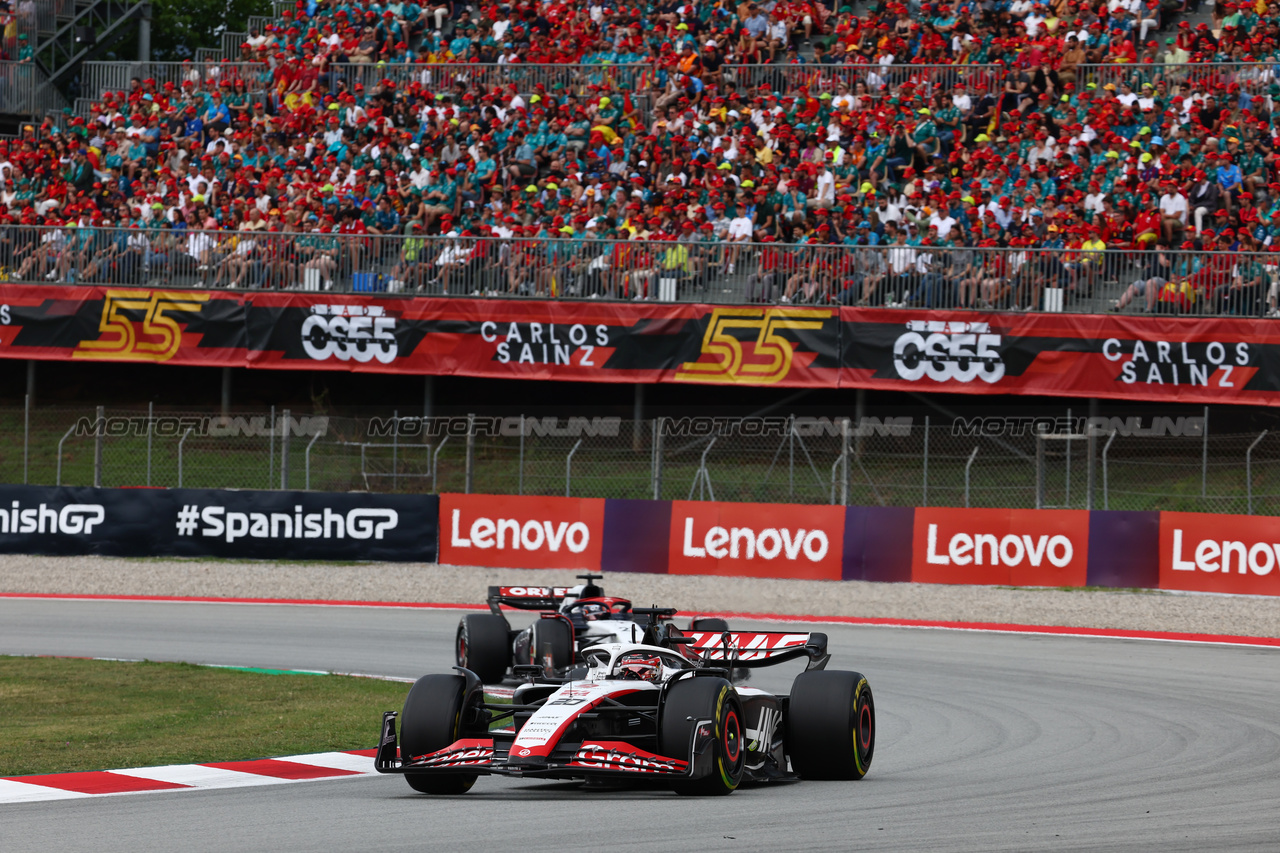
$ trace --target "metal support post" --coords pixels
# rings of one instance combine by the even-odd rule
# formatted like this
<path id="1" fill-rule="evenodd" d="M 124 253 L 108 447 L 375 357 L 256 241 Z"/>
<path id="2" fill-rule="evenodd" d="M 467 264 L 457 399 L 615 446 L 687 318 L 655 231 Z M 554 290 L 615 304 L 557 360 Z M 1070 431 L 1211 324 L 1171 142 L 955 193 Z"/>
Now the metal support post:
<path id="1" fill-rule="evenodd" d="M 31 398 L 33 406 L 36 398 L 36 361 L 32 359 L 27 361 L 26 370 L 26 392 Z"/>
<path id="2" fill-rule="evenodd" d="M 849 456 L 850 420 L 847 416 L 841 419 L 841 443 L 840 466 L 841 475 L 840 494 L 840 505 L 848 506 L 849 468 Z"/>
<path id="3" fill-rule="evenodd" d="M 473 490 L 474 466 L 474 428 L 475 414 L 468 414 L 468 432 L 466 437 L 465 482 L 464 490 L 466 494 L 471 494 Z"/>
<path id="4" fill-rule="evenodd" d="M 434 376 L 428 375 L 424 377 L 424 391 L 423 414 L 424 421 L 428 420 L 432 417 L 434 400 Z"/>
<path id="5" fill-rule="evenodd" d="M 450 436 L 446 435 L 442 440 L 433 453 L 432 458 L 432 492 L 438 494 L 437 484 L 438 464 L 438 459 L 440 454 L 448 440 Z"/>
<path id="6" fill-rule="evenodd" d="M 518 464 L 518 495 L 523 495 L 524 463 L 525 439 L 525 416 L 521 413 L 520 420 L 519 451 Z"/>
<path id="7" fill-rule="evenodd" d="M 1204 415 L 1202 429 L 1202 486 L 1201 495 L 1202 499 L 1207 497 L 1207 471 L 1208 449 L 1208 438 L 1209 408 L 1206 404 L 1204 408 Z"/>
<path id="8" fill-rule="evenodd" d="M 269 435 L 269 470 L 267 488 L 270 489 L 275 482 L 275 436 L 276 424 L 275 405 L 270 406 Z"/>
<path id="9" fill-rule="evenodd" d="M 1246 453 L 1246 470 L 1247 492 L 1247 514 L 1253 515 L 1251 460 L 1252 453 L 1254 449 L 1261 441 L 1268 434 L 1269 430 L 1263 430 L 1262 432 L 1249 447 Z"/>
<path id="10" fill-rule="evenodd" d="M 1097 429 L 1091 424 L 1087 427 L 1086 446 L 1088 455 L 1086 484 L 1087 492 L 1086 509 L 1094 510 L 1095 498 L 1097 455 L 1096 447 Z"/>
<path id="11" fill-rule="evenodd" d="M 642 428 L 644 393 L 644 385 L 640 383 L 636 383 L 634 390 L 633 413 L 633 450 L 638 452 L 641 448 L 642 442 Z"/>
<path id="12" fill-rule="evenodd" d="M 1109 449 L 1117 434 L 1117 430 L 1112 430 L 1109 438 L 1104 447 L 1102 454 L 1102 474 L 1103 486 L 1104 510 L 1109 510 L 1109 488 L 1108 455 Z"/>
<path id="13" fill-rule="evenodd" d="M 75 425 L 72 425 L 59 441 L 57 447 L 57 453 L 56 474 L 55 485 L 61 486 L 61 475 L 63 455 L 63 447 L 64 443 L 72 434 L 75 429 Z"/>
<path id="14" fill-rule="evenodd" d="M 221 416 L 227 417 L 230 411 L 232 376 L 230 367 L 223 367 L 221 375 Z"/>
<path id="15" fill-rule="evenodd" d="M 925 421 L 925 425 L 923 453 L 922 499 L 921 506 L 925 507 L 929 506 L 928 499 L 929 448 L 930 434 L 930 419 L 926 414 Z"/>
<path id="16" fill-rule="evenodd" d="M 865 414 L 865 389 L 859 387 L 855 392 L 855 420 L 860 426 L 864 422 Z M 863 452 L 863 437 L 860 429 L 855 436 L 854 456 L 857 460 L 861 460 Z"/>
<path id="17" fill-rule="evenodd" d="M 788 443 L 789 460 L 788 471 L 789 493 L 789 500 L 794 501 L 794 449 L 796 433 L 794 422 L 796 416 L 789 416 Z"/>
<path id="18" fill-rule="evenodd" d="M 187 438 L 192 433 L 192 428 L 188 428 L 183 435 L 178 444 L 177 463 L 178 472 L 177 481 L 177 487 L 182 489 L 184 476 L 184 445 Z"/>
<path id="19" fill-rule="evenodd" d="M 281 469 L 280 474 L 280 487 L 283 491 L 288 489 L 288 468 L 290 425 L 291 417 L 291 413 L 290 409 L 284 409 L 282 423 Z"/>
<path id="20" fill-rule="evenodd" d="M 571 482 L 571 461 L 574 455 L 584 441 L 580 438 L 575 444 L 569 453 L 566 458 L 566 473 L 565 496 L 570 498 Z"/>
<path id="21" fill-rule="evenodd" d="M 663 463 L 663 418 L 659 417 L 654 420 L 654 458 L 652 474 L 653 500 L 660 500 Z"/>
<path id="22" fill-rule="evenodd" d="M 320 436 L 320 432 L 318 430 L 309 443 L 308 443 L 304 453 L 305 465 L 305 489 L 310 491 L 310 458 L 312 448 Z"/>
<path id="23" fill-rule="evenodd" d="M 1064 507 L 1070 508 L 1071 504 L 1070 498 L 1071 480 L 1071 449 L 1072 439 L 1068 437 L 1065 441 L 1066 452 L 1065 457 L 1065 468 Z M 1073 413 L 1071 408 L 1067 409 L 1068 429 L 1068 436 L 1075 434 L 1074 424 L 1072 418 Z"/>
<path id="24" fill-rule="evenodd" d="M 102 488 L 103 446 L 106 427 L 105 422 L 104 406 L 99 405 L 96 411 L 96 431 L 94 449 L 94 461 L 93 484 L 95 488 Z"/>
<path id="25" fill-rule="evenodd" d="M 1036 446 L 1036 454 L 1035 458 L 1036 470 L 1036 509 L 1043 509 L 1045 505 L 1045 474 L 1044 470 L 1045 460 L 1045 440 L 1042 432 L 1035 435 Z"/>
<path id="26" fill-rule="evenodd" d="M 154 422 L 154 401 L 149 401 L 148 405 L 147 428 L 146 474 L 146 484 L 149 488 L 152 483 L 152 458 L 153 444 Z"/>
<path id="27" fill-rule="evenodd" d="M 31 393 L 25 394 L 24 409 L 24 430 L 23 453 L 23 484 L 29 484 L 29 441 L 30 425 Z"/>
<path id="28" fill-rule="evenodd" d="M 693 492 L 697 489 L 699 496 L 699 500 L 704 500 L 704 494 L 709 494 L 711 500 L 716 501 L 706 465 L 707 456 L 718 438 L 713 436 L 701 456 L 700 466 L 695 473 L 695 477 L 690 489 L 688 500 L 692 500 Z"/>
<path id="29" fill-rule="evenodd" d="M 979 447 L 975 446 L 966 463 L 964 480 L 965 484 L 965 507 L 969 509 L 970 503 L 970 471 L 972 464 L 978 453 Z"/>
<path id="30" fill-rule="evenodd" d="M 393 455 L 391 475 L 392 481 L 392 492 L 396 492 L 398 484 L 398 447 L 399 421 L 398 410 L 393 410 L 393 437 L 392 445 Z"/>

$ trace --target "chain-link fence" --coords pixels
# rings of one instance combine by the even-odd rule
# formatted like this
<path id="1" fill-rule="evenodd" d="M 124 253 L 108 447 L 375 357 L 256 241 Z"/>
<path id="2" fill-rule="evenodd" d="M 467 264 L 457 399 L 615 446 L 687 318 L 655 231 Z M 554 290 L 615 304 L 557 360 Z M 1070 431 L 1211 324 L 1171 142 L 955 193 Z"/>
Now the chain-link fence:
<path id="1" fill-rule="evenodd" d="M 928 418 L 771 417 L 759 418 L 673 417 L 636 421 L 613 417 L 578 418 L 477 416 L 424 419 L 391 412 L 363 416 L 318 414 L 276 407 L 221 416 L 215 412 L 123 407 L 0 407 L 0 481 L 15 483 L 144 487 L 231 488 L 430 493 L 443 492 L 867 505 L 1170 510 L 1280 515 L 1280 430 L 1209 435 L 1207 418 L 1062 418 L 1044 423 L 1023 418 L 986 417 L 942 422 Z"/>

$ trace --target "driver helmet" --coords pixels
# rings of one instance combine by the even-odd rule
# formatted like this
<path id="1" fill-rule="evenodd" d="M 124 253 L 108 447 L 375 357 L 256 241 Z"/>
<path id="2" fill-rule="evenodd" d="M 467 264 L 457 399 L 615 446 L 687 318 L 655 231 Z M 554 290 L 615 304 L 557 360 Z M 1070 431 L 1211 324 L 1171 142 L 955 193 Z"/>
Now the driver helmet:
<path id="1" fill-rule="evenodd" d="M 617 673 L 619 678 L 625 680 L 638 680 L 658 683 L 662 669 L 662 663 L 658 656 L 650 653 L 634 652 L 620 656 L 617 663 Z"/>
<path id="2" fill-rule="evenodd" d="M 606 618 L 609 614 L 608 608 L 602 604 L 598 603 L 586 603 L 581 606 L 580 611 L 585 621 L 594 621 Z"/>

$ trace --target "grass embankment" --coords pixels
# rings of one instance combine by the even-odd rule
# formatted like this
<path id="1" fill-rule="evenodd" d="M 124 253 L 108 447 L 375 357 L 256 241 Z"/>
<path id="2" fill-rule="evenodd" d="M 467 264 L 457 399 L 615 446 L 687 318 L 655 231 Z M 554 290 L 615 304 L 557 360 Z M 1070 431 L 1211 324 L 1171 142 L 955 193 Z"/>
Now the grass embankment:
<path id="1" fill-rule="evenodd" d="M 355 677 L 248 672 L 175 663 L 125 662 L 0 656 L 0 776 L 20 775 L 248 759 L 325 751 L 373 748 L 376 744 L 381 711 L 400 709 L 409 685 Z"/>

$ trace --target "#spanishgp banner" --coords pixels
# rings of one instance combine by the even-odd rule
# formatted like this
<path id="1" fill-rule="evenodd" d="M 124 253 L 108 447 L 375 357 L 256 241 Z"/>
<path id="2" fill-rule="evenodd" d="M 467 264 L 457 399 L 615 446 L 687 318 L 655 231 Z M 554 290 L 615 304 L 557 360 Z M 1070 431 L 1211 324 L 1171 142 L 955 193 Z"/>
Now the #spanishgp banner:
<path id="1" fill-rule="evenodd" d="M 277 491 L 243 491 L 12 486 L 0 488 L 0 553 L 93 554 L 116 556 L 159 556 L 372 561 L 435 561 L 437 549 L 438 498 L 433 495 L 387 495 Z"/>
<path id="2" fill-rule="evenodd" d="M 333 370 L 563 381 L 728 384 L 751 386 L 876 388 L 975 394 L 1030 394 L 1205 403 L 1280 404 L 1280 323 L 1256 319 L 868 309 L 836 306 L 728 305 L 366 296 L 295 292 L 172 291 L 81 286 L 44 287 L 0 283 L 0 358 L 139 362 L 300 370 Z"/>

